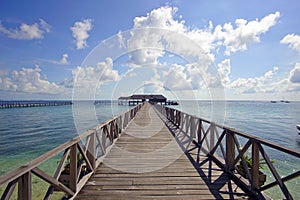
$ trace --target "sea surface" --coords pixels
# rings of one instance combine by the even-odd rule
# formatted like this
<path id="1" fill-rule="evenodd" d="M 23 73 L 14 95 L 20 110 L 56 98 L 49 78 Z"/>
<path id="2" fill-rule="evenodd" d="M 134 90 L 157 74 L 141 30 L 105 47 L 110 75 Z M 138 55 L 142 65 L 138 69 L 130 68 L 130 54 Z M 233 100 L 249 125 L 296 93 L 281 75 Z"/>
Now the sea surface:
<path id="1" fill-rule="evenodd" d="M 123 105 L 118 105 L 116 101 L 104 101 L 95 105 L 91 102 L 76 102 L 72 105 L 40 107 L 22 108 L 0 109 L 0 174 L 1 175 L 18 167 L 54 148 L 75 137 L 86 130 L 95 126 L 99 123 L 107 120 L 131 108 Z M 260 138 L 270 141 L 279 145 L 300 151 L 300 136 L 295 126 L 300 123 L 300 102 L 281 103 L 283 102 L 273 103 L 265 101 L 229 101 L 225 102 L 217 101 L 180 101 L 178 106 L 171 106 L 187 113 L 216 122 Z M 285 175 L 300 168 L 300 160 L 266 148 L 281 176 Z M 298 178 L 289 184 L 297 198 L 300 199 L 300 179 Z M 268 194 L 272 194 L 274 199 L 282 199 L 276 188 L 267 192 Z M 270 174 L 270 181 L 272 180 L 270 172 L 265 172 Z"/>

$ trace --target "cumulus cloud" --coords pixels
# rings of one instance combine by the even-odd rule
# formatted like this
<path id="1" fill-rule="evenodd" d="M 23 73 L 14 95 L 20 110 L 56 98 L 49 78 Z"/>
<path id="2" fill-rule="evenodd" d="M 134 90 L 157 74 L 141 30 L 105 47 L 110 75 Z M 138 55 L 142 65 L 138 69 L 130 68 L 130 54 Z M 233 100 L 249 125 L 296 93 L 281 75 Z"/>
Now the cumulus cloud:
<path id="1" fill-rule="evenodd" d="M 296 63 L 293 69 L 290 71 L 288 80 L 292 83 L 300 83 L 300 63 Z"/>
<path id="2" fill-rule="evenodd" d="M 75 22 L 74 25 L 69 29 L 71 29 L 73 37 L 75 38 L 75 42 L 77 47 L 77 49 L 82 49 L 86 47 L 87 47 L 87 45 L 86 41 L 89 37 L 88 31 L 89 32 L 92 28 L 92 20 L 90 19 L 84 19 L 86 20 Z"/>
<path id="3" fill-rule="evenodd" d="M 229 55 L 235 52 L 247 50 L 248 47 L 251 43 L 260 42 L 260 36 L 268 31 L 271 27 L 275 25 L 280 16 L 279 12 L 272 13 L 266 16 L 261 19 L 257 19 L 250 21 L 243 19 L 237 19 L 234 27 L 230 22 L 223 25 L 218 25 L 214 28 L 213 21 L 209 22 L 208 26 L 201 29 L 188 27 L 182 17 L 177 18 L 176 15 L 178 9 L 173 7 L 165 6 L 154 10 L 153 10 L 145 16 L 137 17 L 134 20 L 134 26 L 129 39 L 125 42 L 120 32 L 118 35 L 119 45 L 123 47 L 127 44 L 128 51 L 132 51 L 129 56 L 132 63 L 136 65 L 140 65 L 152 63 L 158 63 L 159 58 L 162 58 L 165 54 L 164 50 L 176 53 L 186 59 L 201 57 L 198 64 L 205 72 L 214 60 L 214 51 L 218 51 L 220 46 L 225 46 L 225 55 Z"/>
<path id="4" fill-rule="evenodd" d="M 260 42 L 261 36 L 270 30 L 277 22 L 280 17 L 280 12 L 270 13 L 260 19 L 249 20 L 243 19 L 237 19 L 233 24 L 229 22 L 222 25 L 217 25 L 214 27 L 212 20 L 205 28 L 194 28 L 188 27 L 182 17 L 176 18 L 177 8 L 166 6 L 153 10 L 145 16 L 137 17 L 134 20 L 134 28 L 131 34 L 131 38 L 125 43 L 122 36 L 122 44 L 127 44 L 129 49 L 138 49 L 130 54 L 131 61 L 136 64 L 154 63 L 159 63 L 159 58 L 163 57 L 166 49 L 171 52 L 175 52 L 184 59 L 193 58 L 193 56 L 199 56 L 199 46 L 203 56 L 198 61 L 184 65 L 174 64 L 168 66 L 162 74 L 164 79 L 164 87 L 174 90 L 193 90 L 203 88 L 221 88 L 224 86 L 228 88 L 232 88 L 242 93 L 270 91 L 265 85 L 270 85 L 278 68 L 275 67 L 261 76 L 252 78 L 240 78 L 234 81 L 230 80 L 231 67 L 230 63 L 230 59 L 226 59 L 217 65 L 217 71 L 212 70 L 210 67 L 214 60 L 215 52 L 220 50 L 220 47 L 225 47 L 224 55 L 230 55 L 235 52 L 247 50 L 250 44 Z M 158 29 L 174 31 L 174 33 L 170 32 L 159 31 Z M 156 47 L 156 49 L 146 48 L 142 49 L 140 48 L 145 47 Z M 151 27 L 157 28 L 152 31 Z"/>
<path id="5" fill-rule="evenodd" d="M 247 20 L 243 19 L 237 19 L 235 22 L 235 27 L 230 23 L 226 23 L 222 26 L 218 25 L 214 28 L 212 21 L 210 21 L 208 26 L 201 29 L 196 28 L 192 29 L 185 25 L 185 21 L 180 18 L 180 20 L 176 20 L 175 17 L 178 10 L 177 8 L 165 6 L 154 10 L 147 14 L 147 16 L 137 17 L 134 20 L 134 28 L 146 28 L 153 27 L 170 30 L 183 35 L 192 40 L 200 46 L 204 51 L 204 52 L 209 53 L 217 47 L 221 45 L 225 46 L 226 48 L 225 54 L 229 55 L 234 52 L 247 50 L 249 44 L 256 42 L 260 42 L 260 35 L 266 33 L 270 28 L 276 24 L 280 16 L 280 12 L 270 13 L 272 14 L 267 15 L 260 20 L 256 19 L 248 22 Z M 180 45 L 175 47 L 180 48 Z M 169 35 L 167 38 L 171 38 Z"/>
<path id="6" fill-rule="evenodd" d="M 23 23 L 24 24 L 21 24 L 19 28 L 15 29 L 11 29 L 4 27 L 0 22 L 0 32 L 10 38 L 22 40 L 26 40 L 41 39 L 44 37 L 44 34 L 50 32 L 50 26 L 47 22 L 40 18 L 39 23 L 35 23 L 31 25 Z"/>
<path id="7" fill-rule="evenodd" d="M 113 60 L 110 58 L 106 58 L 105 61 L 97 63 L 96 67 L 90 66 L 85 67 L 79 66 L 76 69 L 72 70 L 72 72 L 74 79 L 74 86 L 77 88 L 83 88 L 85 89 L 96 88 L 96 86 L 99 86 L 106 82 L 119 80 L 119 76 L 118 71 L 113 69 Z"/>
<path id="8" fill-rule="evenodd" d="M 203 71 L 196 67 L 196 65 L 190 64 L 183 65 L 177 64 L 173 64 L 169 67 L 168 71 L 163 72 L 163 78 L 165 79 L 164 83 L 164 87 L 173 90 L 192 90 L 201 89 L 209 87 L 217 87 L 221 86 L 219 81 L 217 77 L 213 75 Z"/>
<path id="9" fill-rule="evenodd" d="M 163 84 L 163 83 L 157 80 L 148 80 L 150 81 L 145 81 L 141 92 L 147 94 L 151 94 L 160 93 L 164 91 Z"/>
<path id="10" fill-rule="evenodd" d="M 273 67 L 273 69 L 268 71 L 262 76 L 250 78 L 239 78 L 231 83 L 229 83 L 231 84 L 227 87 L 236 89 L 239 93 L 246 93 L 265 92 L 274 92 L 275 90 L 272 85 L 274 84 L 273 79 L 272 79 L 278 70 L 280 68 L 276 67 Z"/>
<path id="11" fill-rule="evenodd" d="M 68 64 L 69 63 L 68 60 L 68 54 L 63 54 L 62 57 L 59 62 L 61 64 Z"/>
<path id="12" fill-rule="evenodd" d="M 185 21 L 181 19 L 176 19 L 176 13 L 178 9 L 173 7 L 166 6 L 153 10 L 145 16 L 137 17 L 134 20 L 134 26 L 130 33 L 130 36 L 126 42 L 124 42 L 124 38 L 119 32 L 118 37 L 121 46 L 125 46 L 122 44 L 126 44 L 127 49 L 130 53 L 129 57 L 133 67 L 148 64 L 158 64 L 160 58 L 164 57 L 166 50 L 174 53 L 188 60 L 199 61 L 199 65 L 207 70 L 207 66 L 212 63 L 213 56 L 210 54 L 212 38 L 208 42 L 207 38 L 213 36 L 209 35 L 210 28 L 203 30 L 197 29 L 191 31 L 185 24 Z"/>
<path id="13" fill-rule="evenodd" d="M 19 71 L 15 70 L 12 73 L 10 77 L 0 77 L 0 90 L 5 91 L 10 91 L 26 93 L 52 94 L 58 94 L 62 92 L 63 88 L 55 83 L 49 81 L 45 78 L 41 78 L 41 70 L 38 65 L 34 68 L 23 68 Z"/>
<path id="14" fill-rule="evenodd" d="M 260 35 L 266 33 L 270 28 L 276 24 L 280 16 L 280 12 L 276 12 L 266 16 L 259 21 L 258 19 L 252 21 L 248 21 L 244 19 L 237 19 L 235 22 L 235 27 L 230 23 L 225 23 L 222 28 L 220 24 L 216 26 L 214 34 L 216 38 L 223 41 L 223 45 L 226 47 L 225 54 L 229 55 L 234 52 L 247 50 L 249 44 L 251 43 L 260 42 Z"/>
<path id="15" fill-rule="evenodd" d="M 187 75 L 185 72 L 185 67 L 177 64 L 173 64 L 169 69 L 164 75 L 165 79 L 164 86 L 165 88 L 169 88 L 171 90 L 187 90 L 192 89 L 192 87 Z"/>
<path id="16" fill-rule="evenodd" d="M 157 9 L 152 10 L 151 12 L 147 14 L 147 16 L 136 17 L 134 20 L 134 28 L 140 28 L 153 27 L 171 30 L 176 32 L 183 33 L 185 30 L 184 21 L 179 21 L 174 19 L 174 17 L 178 9 L 174 7 L 165 6 Z"/>
<path id="17" fill-rule="evenodd" d="M 299 54 L 300 52 L 300 36 L 295 34 L 289 34 L 285 36 L 280 42 L 280 43 L 284 44 L 288 44 L 290 48 L 294 49 L 294 50 L 298 51 Z"/>
<path id="18" fill-rule="evenodd" d="M 218 64 L 218 70 L 219 76 L 221 79 L 222 84 L 225 85 L 229 84 L 230 83 L 230 79 L 229 77 L 231 70 L 230 59 L 225 59 L 225 60 Z"/>

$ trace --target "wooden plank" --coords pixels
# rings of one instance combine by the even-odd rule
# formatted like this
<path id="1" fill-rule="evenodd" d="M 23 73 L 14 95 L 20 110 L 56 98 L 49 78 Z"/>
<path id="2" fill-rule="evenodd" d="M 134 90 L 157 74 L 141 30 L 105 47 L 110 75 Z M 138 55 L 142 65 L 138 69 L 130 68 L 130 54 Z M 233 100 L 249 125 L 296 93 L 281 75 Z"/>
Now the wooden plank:
<path id="1" fill-rule="evenodd" d="M 259 188 L 259 153 L 258 144 L 256 142 L 252 142 L 252 183 L 251 188 L 255 190 Z"/>
<path id="2" fill-rule="evenodd" d="M 187 155 L 184 148 L 191 147 L 190 137 L 186 137 L 179 132 L 175 134 L 182 144 L 178 144 L 169 129 L 162 120 L 163 116 L 160 116 L 149 104 L 145 104 L 137 114 L 133 121 L 129 123 L 126 129 L 122 132 L 121 136 L 113 146 L 87 183 L 74 199 L 148 199 L 199 199 L 203 198 L 208 199 L 226 199 L 238 198 L 247 196 L 239 188 L 237 193 L 233 191 L 238 187 L 224 174 L 224 172 L 217 166 L 205 160 L 209 159 L 200 152 L 199 163 L 192 163 L 190 159 L 197 154 L 197 147 Z M 161 164 L 173 155 L 175 151 L 179 156 L 171 161 L 166 165 Z M 122 169 L 135 169 L 138 173 L 122 171 Z M 142 171 L 146 168 L 155 169 L 147 172 Z M 170 143 L 175 144 L 172 148 L 167 148 Z M 122 154 L 122 151 L 128 151 L 126 155 Z M 190 126 L 196 126 L 195 123 Z M 192 127 L 194 133 L 195 127 Z M 158 131 L 153 134 L 154 130 Z"/>
<path id="3" fill-rule="evenodd" d="M 18 180 L 13 180 L 15 181 L 10 182 L 7 186 L 5 190 L 2 195 L 1 200 L 9 200 L 14 191 L 15 188 L 17 184 Z"/>
<path id="4" fill-rule="evenodd" d="M 37 168 L 36 168 L 32 170 L 35 175 L 49 183 L 55 187 L 59 188 L 61 190 L 70 195 L 74 195 L 74 192 L 61 183 L 56 179 L 50 176 L 41 170 Z"/>
<path id="5" fill-rule="evenodd" d="M 70 181 L 69 180 L 70 184 L 70 189 L 74 192 L 76 193 L 77 189 L 77 174 L 78 176 L 77 169 L 77 144 L 75 144 L 71 146 L 70 151 L 70 173 L 69 177 Z"/>
<path id="6" fill-rule="evenodd" d="M 233 170 L 234 166 L 235 153 L 235 149 L 234 136 L 232 133 L 227 133 L 226 136 L 226 163 L 227 169 L 225 170 L 229 171 Z"/>
<path id="7" fill-rule="evenodd" d="M 18 199 L 27 200 L 31 200 L 32 196 L 32 186 L 31 188 L 32 175 L 30 171 L 19 178 L 18 185 Z"/>

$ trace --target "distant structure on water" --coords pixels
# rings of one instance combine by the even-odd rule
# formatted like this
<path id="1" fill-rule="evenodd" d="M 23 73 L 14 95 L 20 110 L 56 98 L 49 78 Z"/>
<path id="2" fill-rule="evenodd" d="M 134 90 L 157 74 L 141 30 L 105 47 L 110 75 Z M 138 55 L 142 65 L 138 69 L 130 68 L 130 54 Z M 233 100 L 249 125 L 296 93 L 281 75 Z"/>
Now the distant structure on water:
<path id="1" fill-rule="evenodd" d="M 139 104 L 139 103 L 148 102 L 152 104 L 170 105 L 178 105 L 178 102 L 172 101 L 168 101 L 167 98 L 160 94 L 158 95 L 150 94 L 137 94 L 126 97 L 119 97 L 118 100 L 118 104 L 121 105 L 128 105 L 133 106 Z"/>
<path id="2" fill-rule="evenodd" d="M 282 103 L 290 103 L 290 101 L 282 100 L 279 101 Z M 269 102 L 273 103 L 277 103 L 277 101 L 272 100 Z"/>
<path id="3" fill-rule="evenodd" d="M 41 101 L 35 100 L 29 100 L 25 101 L 0 101 L 0 109 L 13 108 L 18 108 L 35 107 L 52 106 L 53 106 L 72 105 L 72 101 L 55 101 L 39 100 Z"/>

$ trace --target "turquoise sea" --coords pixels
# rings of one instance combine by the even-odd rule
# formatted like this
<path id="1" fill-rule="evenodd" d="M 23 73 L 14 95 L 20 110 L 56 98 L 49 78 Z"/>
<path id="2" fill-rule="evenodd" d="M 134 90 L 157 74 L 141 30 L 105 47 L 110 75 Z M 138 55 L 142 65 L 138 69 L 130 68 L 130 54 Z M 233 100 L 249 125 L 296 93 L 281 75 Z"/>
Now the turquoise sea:
<path id="1" fill-rule="evenodd" d="M 99 104 L 93 105 L 93 102 L 76 102 L 72 105 L 24 108 L 0 109 L 0 114 L 1 118 L 0 123 L 0 175 L 12 170 L 75 137 L 86 130 L 93 127 L 98 123 L 102 122 L 129 109 L 131 107 L 118 105 L 116 101 L 105 101 Z M 171 106 L 182 111 L 237 129 L 244 132 L 273 142 L 280 145 L 300 151 L 300 137 L 295 125 L 300 123 L 300 102 L 281 103 L 283 102 L 273 103 L 265 101 L 229 101 L 225 102 L 195 101 L 180 101 L 180 106 Z M 296 159 L 270 150 L 270 156 L 272 160 L 275 160 L 274 164 L 279 170 L 282 176 L 294 170 L 299 170 L 300 166 L 300 159 Z M 300 200 L 300 180 L 299 178 L 292 182 L 293 186 L 293 192 Z M 282 197 L 271 190 L 275 199 Z"/>

